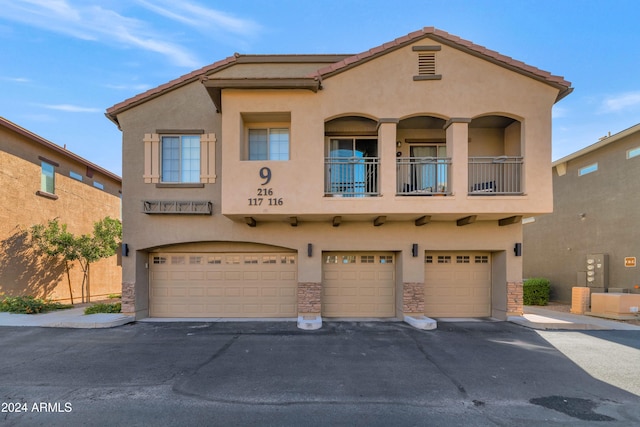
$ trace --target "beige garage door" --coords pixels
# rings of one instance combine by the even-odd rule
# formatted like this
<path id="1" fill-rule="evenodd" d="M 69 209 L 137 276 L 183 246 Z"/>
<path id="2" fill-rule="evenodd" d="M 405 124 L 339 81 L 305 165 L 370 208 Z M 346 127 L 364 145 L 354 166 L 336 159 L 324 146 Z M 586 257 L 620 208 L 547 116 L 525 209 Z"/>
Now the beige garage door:
<path id="1" fill-rule="evenodd" d="M 297 317 L 297 260 L 295 254 L 285 253 L 155 253 L 150 255 L 150 317 L 220 317 L 239 318 L 262 317 Z"/>
<path id="2" fill-rule="evenodd" d="M 323 254 L 323 272 L 322 315 L 328 317 L 395 317 L 395 263 L 394 254 L 378 252 L 364 253 L 347 252 L 343 253 L 329 252 Z"/>
<path id="3" fill-rule="evenodd" d="M 426 252 L 425 257 L 425 315 L 432 317 L 486 317 L 491 315 L 491 258 L 490 253 L 478 252 Z"/>

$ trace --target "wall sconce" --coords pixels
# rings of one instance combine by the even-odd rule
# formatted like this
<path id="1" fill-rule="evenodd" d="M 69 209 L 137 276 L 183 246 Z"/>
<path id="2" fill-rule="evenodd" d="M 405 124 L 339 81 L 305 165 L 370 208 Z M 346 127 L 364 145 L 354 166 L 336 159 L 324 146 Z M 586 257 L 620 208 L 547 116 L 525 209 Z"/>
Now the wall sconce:
<path id="1" fill-rule="evenodd" d="M 124 243 L 123 243 L 121 248 L 122 254 L 123 257 L 127 257 L 129 252 L 128 244 Z"/>
<path id="2" fill-rule="evenodd" d="M 514 252 L 516 257 L 522 256 L 522 243 L 516 243 L 514 247 Z"/>
<path id="3" fill-rule="evenodd" d="M 415 243 L 413 244 L 412 245 L 412 256 L 414 257 L 418 257 L 418 245 L 419 244 Z"/>
<path id="4" fill-rule="evenodd" d="M 307 247 L 307 251 L 308 257 L 312 257 L 313 251 L 313 245 L 310 243 L 308 243 Z"/>
<path id="5" fill-rule="evenodd" d="M 402 142 L 401 141 L 397 141 L 396 144 L 396 145 L 399 149 L 402 145 Z"/>

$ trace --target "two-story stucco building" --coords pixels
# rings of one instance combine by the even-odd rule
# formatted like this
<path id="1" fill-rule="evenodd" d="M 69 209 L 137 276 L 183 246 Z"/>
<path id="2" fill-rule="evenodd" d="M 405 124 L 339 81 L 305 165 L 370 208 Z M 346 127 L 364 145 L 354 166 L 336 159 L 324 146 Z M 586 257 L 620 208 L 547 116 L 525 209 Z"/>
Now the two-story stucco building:
<path id="1" fill-rule="evenodd" d="M 130 254 L 123 261 L 123 310 L 142 317 L 249 318 L 297 318 L 301 327 L 317 327 L 322 318 L 397 318 L 420 323 L 426 317 L 504 317 L 521 311 L 522 263 L 519 250 L 522 239 L 521 217 L 551 212 L 551 111 L 553 104 L 571 92 L 570 82 L 437 29 L 425 28 L 357 55 L 235 55 L 108 108 L 107 115 L 123 131 L 124 239 Z"/>
<path id="2" fill-rule="evenodd" d="M 0 211 L 0 293 L 9 296 L 30 296 L 75 303 L 82 301 L 82 271 L 77 262 L 72 263 L 68 274 L 62 261 L 34 253 L 29 237 L 29 228 L 36 224 L 44 224 L 56 218 L 68 227 L 68 231 L 76 235 L 89 234 L 93 232 L 94 223 L 108 216 L 119 219 L 121 206 L 121 177 L 40 136 L 0 116 L 0 199 L 4 207 Z M 90 297 L 94 299 L 104 299 L 110 294 L 120 293 L 122 270 L 117 255 L 95 262 L 91 267 Z"/>

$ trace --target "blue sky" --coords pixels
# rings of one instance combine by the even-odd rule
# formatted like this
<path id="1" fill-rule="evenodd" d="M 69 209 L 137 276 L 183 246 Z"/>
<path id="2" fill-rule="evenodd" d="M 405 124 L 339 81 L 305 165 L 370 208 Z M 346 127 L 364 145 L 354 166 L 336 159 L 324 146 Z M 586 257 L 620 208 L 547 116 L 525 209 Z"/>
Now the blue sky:
<path id="1" fill-rule="evenodd" d="M 179 0 L 0 0 L 0 115 L 105 168 L 121 175 L 121 132 L 103 115 L 107 108 L 130 97 L 235 53 L 358 53 L 427 26 L 433 26 L 572 81 L 574 92 L 554 106 L 553 133 L 553 156 L 555 160 L 594 143 L 609 132 L 617 133 L 640 122 L 640 30 L 637 22 L 640 11 L 638 0 L 385 0 L 327 0 L 320 2 L 297 0 L 243 0 L 227 1 Z"/>

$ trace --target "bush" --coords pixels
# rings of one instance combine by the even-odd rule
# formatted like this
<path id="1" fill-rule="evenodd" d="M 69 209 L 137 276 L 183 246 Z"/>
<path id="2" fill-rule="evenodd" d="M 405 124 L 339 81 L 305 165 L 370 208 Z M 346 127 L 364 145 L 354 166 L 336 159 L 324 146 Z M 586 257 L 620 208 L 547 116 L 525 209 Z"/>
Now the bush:
<path id="1" fill-rule="evenodd" d="M 548 304 L 550 292 L 550 280 L 543 278 L 533 278 L 524 280 L 523 289 L 523 301 L 524 305 L 535 305 L 544 306 Z"/>
<path id="2" fill-rule="evenodd" d="M 85 315 L 91 314 L 106 313 L 121 313 L 121 303 L 106 304 L 104 303 L 98 303 L 86 308 L 84 312 Z"/>
<path id="3" fill-rule="evenodd" d="M 56 310 L 73 308 L 73 305 L 67 305 L 55 302 L 48 301 L 30 296 L 18 296 L 16 297 L 5 297 L 0 302 L 0 311 L 21 314 L 36 314 Z"/>

